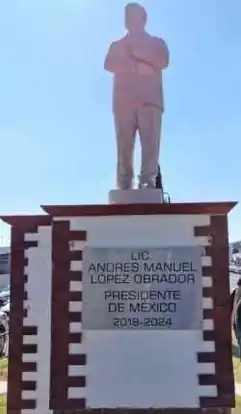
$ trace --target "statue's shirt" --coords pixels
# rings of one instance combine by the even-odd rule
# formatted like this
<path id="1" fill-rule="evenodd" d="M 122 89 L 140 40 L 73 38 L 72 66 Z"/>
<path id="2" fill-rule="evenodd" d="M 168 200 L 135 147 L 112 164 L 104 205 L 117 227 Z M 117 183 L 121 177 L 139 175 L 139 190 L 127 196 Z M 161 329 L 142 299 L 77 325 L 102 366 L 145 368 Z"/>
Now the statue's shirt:
<path id="1" fill-rule="evenodd" d="M 152 105 L 156 106 L 162 110 L 164 109 L 162 79 L 162 72 L 161 68 L 151 62 L 151 57 L 157 60 L 155 55 L 156 51 L 162 53 L 168 53 L 164 50 L 160 49 L 160 44 L 157 42 L 164 42 L 157 38 L 147 35 L 147 43 L 143 42 L 139 45 L 139 50 L 141 58 L 137 58 L 135 55 L 131 55 L 128 50 L 128 44 L 125 37 L 115 42 L 113 42 L 109 50 L 109 59 L 114 69 L 110 71 L 114 72 L 113 103 L 113 111 L 115 112 L 122 108 L 135 107 L 141 105 Z M 144 59 L 146 55 L 148 59 Z"/>

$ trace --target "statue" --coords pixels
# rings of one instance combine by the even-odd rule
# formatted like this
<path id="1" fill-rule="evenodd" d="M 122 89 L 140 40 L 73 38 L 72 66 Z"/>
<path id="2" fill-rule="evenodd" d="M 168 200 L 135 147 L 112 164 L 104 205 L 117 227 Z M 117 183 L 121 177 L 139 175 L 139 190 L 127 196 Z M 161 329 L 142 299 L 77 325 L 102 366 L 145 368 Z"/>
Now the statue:
<path id="1" fill-rule="evenodd" d="M 110 46 L 105 60 L 104 69 L 114 74 L 113 99 L 113 111 L 117 143 L 117 188 L 124 190 L 132 189 L 133 173 L 133 156 L 136 132 L 139 131 L 141 147 L 141 170 L 139 178 L 139 188 L 156 188 L 156 177 L 158 173 L 158 163 L 162 117 L 164 109 L 162 85 L 162 70 L 168 66 L 169 60 L 169 54 L 167 46 L 163 40 L 149 34 L 145 30 L 147 15 L 145 9 L 137 3 L 129 3 L 125 9 L 125 26 L 128 33 L 121 39 L 113 42 Z"/>

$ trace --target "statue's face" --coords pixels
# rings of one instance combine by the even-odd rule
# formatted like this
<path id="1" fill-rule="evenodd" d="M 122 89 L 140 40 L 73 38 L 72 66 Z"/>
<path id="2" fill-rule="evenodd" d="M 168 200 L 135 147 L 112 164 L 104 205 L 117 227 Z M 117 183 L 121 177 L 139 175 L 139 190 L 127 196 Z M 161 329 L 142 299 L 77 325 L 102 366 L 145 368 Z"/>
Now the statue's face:
<path id="1" fill-rule="evenodd" d="M 145 27 L 145 14 L 144 10 L 138 5 L 132 4 L 126 7 L 125 14 L 125 26 L 129 33 L 130 32 L 135 32 L 143 30 Z"/>

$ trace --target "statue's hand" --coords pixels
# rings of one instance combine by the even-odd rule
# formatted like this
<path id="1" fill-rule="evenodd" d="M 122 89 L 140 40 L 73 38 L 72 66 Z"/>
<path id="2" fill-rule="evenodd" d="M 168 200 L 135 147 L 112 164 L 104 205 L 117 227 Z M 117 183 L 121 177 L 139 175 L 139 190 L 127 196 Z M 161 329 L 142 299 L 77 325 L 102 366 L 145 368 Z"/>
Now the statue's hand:
<path id="1" fill-rule="evenodd" d="M 141 75 L 153 75 L 155 72 L 153 66 L 152 66 L 149 64 L 140 60 L 139 60 L 136 65 L 136 72 Z"/>
<path id="2" fill-rule="evenodd" d="M 138 63 L 144 63 L 150 66 L 149 70 L 153 66 L 148 58 L 149 51 L 150 47 L 149 36 L 147 33 L 142 33 L 137 35 L 133 34 L 129 34 L 126 39 L 126 45 L 129 55 Z"/>

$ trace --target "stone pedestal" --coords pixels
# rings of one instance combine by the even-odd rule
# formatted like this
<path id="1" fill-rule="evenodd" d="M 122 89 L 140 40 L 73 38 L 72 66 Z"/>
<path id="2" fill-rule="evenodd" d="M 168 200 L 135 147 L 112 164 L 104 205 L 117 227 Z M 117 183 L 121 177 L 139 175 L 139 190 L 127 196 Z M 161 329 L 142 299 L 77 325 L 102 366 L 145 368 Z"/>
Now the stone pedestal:
<path id="1" fill-rule="evenodd" d="M 229 414 L 219 407 L 234 407 L 235 395 L 232 363 L 230 313 L 227 303 L 229 296 L 229 255 L 227 216 L 236 202 L 208 203 L 160 203 L 160 190 L 113 191 L 110 198 L 118 202 L 124 194 L 123 201 L 131 204 L 41 206 L 45 214 L 4 216 L 3 220 L 11 226 L 11 301 L 7 399 L 8 413 L 73 413 L 132 414 L 136 413 L 149 414 L 157 413 L 166 414 Z M 84 327 L 93 311 L 97 325 Z M 194 303 L 188 299 L 192 288 L 197 298 Z"/>
<path id="2" fill-rule="evenodd" d="M 150 189 L 146 188 L 148 189 L 138 189 L 124 190 L 120 190 L 116 189 L 109 192 L 109 204 L 159 204 L 164 202 L 163 191 L 160 189 Z"/>

